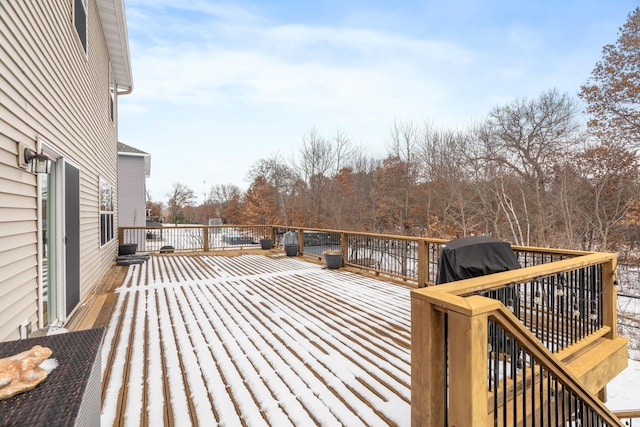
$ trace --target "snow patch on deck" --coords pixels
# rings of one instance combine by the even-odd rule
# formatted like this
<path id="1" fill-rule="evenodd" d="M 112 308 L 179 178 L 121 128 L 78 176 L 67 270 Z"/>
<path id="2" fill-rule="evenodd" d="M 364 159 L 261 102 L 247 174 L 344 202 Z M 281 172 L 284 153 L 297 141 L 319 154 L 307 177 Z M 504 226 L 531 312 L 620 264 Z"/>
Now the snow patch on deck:
<path id="1" fill-rule="evenodd" d="M 243 255 L 235 257 L 192 256 L 154 257 L 147 264 L 131 266 L 119 293 L 117 306 L 106 334 L 103 355 L 103 375 L 108 371 L 108 382 L 103 404 L 102 425 L 112 425 L 123 411 L 125 424 L 159 425 L 166 421 L 181 425 L 192 423 L 204 425 L 347 425 L 351 426 L 410 425 L 410 300 L 407 288 L 341 271 L 327 270 L 299 260 L 285 258 L 275 259 L 259 255 Z"/>

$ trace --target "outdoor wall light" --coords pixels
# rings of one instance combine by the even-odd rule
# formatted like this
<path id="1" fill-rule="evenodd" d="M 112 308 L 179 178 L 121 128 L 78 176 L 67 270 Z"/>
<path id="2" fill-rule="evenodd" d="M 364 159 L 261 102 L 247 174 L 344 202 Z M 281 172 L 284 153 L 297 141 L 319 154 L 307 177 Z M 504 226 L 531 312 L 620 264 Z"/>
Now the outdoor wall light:
<path id="1" fill-rule="evenodd" d="M 20 157 L 19 160 L 20 166 L 25 168 L 30 167 L 31 173 L 44 174 L 48 174 L 50 171 L 51 163 L 51 159 L 42 152 L 38 153 L 30 148 L 25 147 L 21 144 L 19 144 L 19 153 Z"/>

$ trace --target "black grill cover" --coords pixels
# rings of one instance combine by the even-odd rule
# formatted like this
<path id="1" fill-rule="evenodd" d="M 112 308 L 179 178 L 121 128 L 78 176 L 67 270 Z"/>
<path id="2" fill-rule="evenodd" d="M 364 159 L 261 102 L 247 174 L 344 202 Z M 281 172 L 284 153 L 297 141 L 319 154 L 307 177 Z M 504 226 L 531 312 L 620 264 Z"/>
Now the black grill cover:
<path id="1" fill-rule="evenodd" d="M 501 241 L 485 236 L 473 236 L 450 241 L 441 247 L 438 270 L 437 284 L 441 284 L 469 278 L 520 268 L 516 254 L 512 249 L 510 243 Z"/>

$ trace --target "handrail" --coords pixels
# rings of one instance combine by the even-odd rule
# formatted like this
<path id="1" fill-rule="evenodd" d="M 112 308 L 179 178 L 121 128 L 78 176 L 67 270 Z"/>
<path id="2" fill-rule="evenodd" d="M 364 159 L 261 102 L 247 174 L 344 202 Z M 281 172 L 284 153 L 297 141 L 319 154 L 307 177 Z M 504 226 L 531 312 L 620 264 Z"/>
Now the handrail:
<path id="1" fill-rule="evenodd" d="M 504 305 L 500 304 L 497 310 L 488 315 L 499 323 L 513 338 L 522 343 L 526 343 L 526 349 L 534 354 L 535 357 L 542 365 L 546 369 L 556 377 L 566 386 L 577 395 L 579 399 L 588 404 L 603 420 L 611 425 L 616 425 L 623 426 L 618 417 L 611 412 L 602 401 L 583 387 L 581 382 L 568 370 L 567 370 L 562 362 L 558 359 L 527 329 L 522 324 Z M 483 297 L 469 297 L 472 298 L 485 298 Z"/>
<path id="2" fill-rule="evenodd" d="M 446 294 L 448 298 L 468 296 L 478 294 L 497 299 L 510 308 L 538 339 L 545 342 L 553 352 L 560 351 L 606 328 L 606 336 L 613 339 L 616 335 L 616 320 L 617 310 L 613 274 L 615 262 L 615 254 L 595 253 L 578 257 L 454 282 L 418 290 L 414 294 L 414 298 L 427 298 L 436 292 L 439 296 Z"/>
<path id="3" fill-rule="evenodd" d="M 414 425 L 450 423 L 460 425 L 481 425 L 478 420 L 486 418 L 486 425 L 506 425 L 508 419 L 524 417 L 565 418 L 575 416 L 597 417 L 609 425 L 622 426 L 621 422 L 566 366 L 500 301 L 478 295 L 464 297 L 438 291 L 438 287 L 426 290 L 414 290 L 412 302 L 412 324 L 418 327 L 412 331 L 412 410 L 417 410 L 412 415 Z M 526 367 L 518 369 L 532 370 L 528 378 L 525 374 L 500 380 L 501 388 L 487 390 L 487 380 L 498 374 L 498 368 L 505 369 L 508 361 L 513 370 L 519 353 Z M 513 344 L 492 340 L 490 334 L 498 334 L 498 329 L 490 326 L 494 322 L 524 353 L 513 352 Z M 537 404 L 532 400 L 517 406 L 515 399 L 508 408 L 503 397 L 514 399 L 517 392 L 530 389 L 527 393 L 530 399 L 538 399 Z M 494 396 L 494 411 L 487 413 L 487 402 L 482 396 Z M 438 359 L 448 361 L 446 367 L 432 363 Z M 503 361 L 496 365 L 488 363 L 494 357 Z M 442 400 L 439 396 L 443 392 L 450 397 L 448 402 Z M 556 396 L 559 402 L 544 400 Z M 552 412 L 559 410 L 557 404 L 561 404 L 562 414 Z M 543 383 L 547 387 L 543 395 Z M 490 347 L 491 342 L 499 347 Z M 506 370 L 500 375 L 508 375 Z M 494 355 L 487 359 L 487 354 Z"/>
<path id="4" fill-rule="evenodd" d="M 509 283 L 522 282 L 542 277 L 551 276 L 561 272 L 565 272 L 579 268 L 587 267 L 612 261 L 616 259 L 616 255 L 611 253 L 589 253 L 582 256 L 538 265 L 525 268 L 496 273 L 490 275 L 461 280 L 437 286 L 440 292 L 444 292 L 454 295 L 468 295 L 482 291 L 487 291 L 497 289 Z"/>
<path id="5" fill-rule="evenodd" d="M 121 243 L 138 243 L 139 251 L 160 252 L 163 246 L 172 246 L 174 252 L 192 252 L 246 248 L 258 248 L 258 236 L 268 236 L 272 238 L 274 247 L 281 246 L 283 236 L 286 231 L 294 231 L 298 235 L 299 255 L 322 260 L 322 251 L 329 249 L 341 249 L 344 255 L 344 265 L 362 272 L 419 287 L 427 286 L 434 283 L 435 279 L 438 248 L 445 240 L 408 236 L 396 236 L 373 233 L 346 232 L 339 230 L 272 225 L 233 225 L 228 224 L 215 226 L 195 225 L 174 225 L 147 227 L 119 227 L 118 237 Z M 308 243 L 306 237 L 310 237 L 315 232 L 327 236 L 331 236 L 329 240 L 314 244 Z M 248 239 L 239 238 L 240 243 L 225 241 L 223 235 L 229 233 L 236 233 Z M 370 256 L 382 260 L 374 265 L 364 262 Z M 405 258 L 411 262 L 402 263 Z"/>
<path id="6" fill-rule="evenodd" d="M 620 419 L 640 419 L 640 409 L 627 409 L 625 410 L 612 410 L 613 415 L 614 415 Z"/>
<path id="7" fill-rule="evenodd" d="M 517 252 L 523 252 L 540 253 L 547 254 L 552 253 L 556 255 L 563 255 L 572 257 L 585 255 L 590 254 L 595 252 L 591 251 L 579 250 L 571 249 L 549 248 L 542 247 L 524 246 L 513 245 L 512 249 Z"/>
<path id="8" fill-rule="evenodd" d="M 551 417 L 550 412 L 586 413 L 594 417 L 601 417 L 611 425 L 621 425 L 591 392 L 601 379 L 595 376 L 578 379 L 578 372 L 570 372 L 560 357 L 566 360 L 576 356 L 576 352 L 602 340 L 617 340 L 617 321 L 616 292 L 614 284 L 617 256 L 609 253 L 588 253 L 583 255 L 509 271 L 478 277 L 412 291 L 412 421 L 414 425 L 438 425 L 453 421 L 459 424 L 467 424 L 484 415 L 514 422 L 510 417 Z M 507 366 L 512 370 L 522 354 L 532 359 L 528 378 L 510 371 L 508 379 L 502 375 Z M 570 403 L 568 408 L 548 407 L 553 391 L 561 393 L 563 401 L 582 405 L 578 410 Z M 570 305 L 573 295 L 567 295 L 566 290 L 577 293 L 583 304 L 578 310 Z M 506 349 L 505 333 L 522 344 Z M 483 407 L 482 396 L 489 396 L 494 409 L 486 414 L 486 399 Z M 620 352 L 615 352 L 616 363 L 605 369 L 621 369 Z M 565 386 L 552 385 L 541 372 L 546 373 Z M 534 383 L 539 395 L 523 394 Z M 447 402 L 437 395 L 441 390 L 450 397 Z M 569 331 L 555 327 L 562 324 L 569 325 Z M 447 365 L 441 366 L 433 360 L 444 360 Z M 536 291 L 540 286 L 544 293 L 539 297 Z M 596 311 L 583 311 L 585 307 L 594 307 Z M 550 395 L 542 396 L 542 387 Z M 507 304 L 512 298 L 520 301 Z M 536 413 L 531 412 L 532 407 L 538 408 Z M 508 408 L 505 399 L 510 399 Z"/>
<path id="9" fill-rule="evenodd" d="M 278 246 L 285 230 L 297 231 L 299 238 L 299 255 L 321 260 L 323 249 L 341 249 L 343 253 L 344 265 L 360 272 L 419 287 L 435 285 L 440 247 L 448 241 L 444 239 L 417 236 L 393 235 L 369 232 L 294 226 L 284 226 L 276 224 L 258 225 L 227 224 L 222 225 L 191 225 L 139 226 L 119 227 L 118 235 L 120 243 L 138 243 L 139 251 L 152 252 L 160 252 L 163 246 L 171 246 L 175 252 L 191 252 L 258 247 L 258 237 L 271 237 L 274 246 Z M 561 259 L 579 257 L 589 253 L 584 251 L 531 247 L 513 246 L 513 250 L 518 254 L 523 266 L 528 267 L 533 264 L 547 264 Z M 314 232 L 334 235 L 343 242 L 323 248 L 305 246 L 304 234 Z M 234 230 L 243 235 L 248 235 L 249 239 L 238 239 L 239 243 L 220 242 L 220 236 L 229 230 Z M 406 249 L 402 250 L 400 243 L 406 243 Z M 373 242 L 372 246 L 367 246 L 365 242 Z M 408 262 L 399 262 L 400 258 Z M 185 236 L 177 236 L 180 232 Z"/>

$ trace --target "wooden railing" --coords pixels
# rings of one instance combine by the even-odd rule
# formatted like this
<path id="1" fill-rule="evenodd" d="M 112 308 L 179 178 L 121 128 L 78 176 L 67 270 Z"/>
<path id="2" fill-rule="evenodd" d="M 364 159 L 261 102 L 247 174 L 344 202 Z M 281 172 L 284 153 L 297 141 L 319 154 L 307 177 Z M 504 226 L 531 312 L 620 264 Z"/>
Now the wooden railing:
<path id="1" fill-rule="evenodd" d="M 187 226 L 168 225 L 161 227 L 119 227 L 119 243 L 138 243 L 138 251 L 155 253 L 160 252 L 205 252 L 217 250 L 260 248 L 259 240 L 264 237 L 270 238 L 276 247 L 282 247 L 284 234 L 291 231 L 298 236 L 299 256 L 320 259 L 326 250 L 341 250 L 344 254 L 344 265 L 411 285 L 426 286 L 435 282 L 439 249 L 444 240 L 404 236 L 394 236 L 371 233 L 346 232 L 342 230 L 334 230 L 294 227 L 282 227 L 273 225 L 257 226 L 253 225 Z"/>
<path id="2" fill-rule="evenodd" d="M 640 427 L 640 409 L 633 409 L 629 410 L 618 410 L 612 411 L 615 416 L 618 417 L 625 426 L 633 427 L 635 425 Z"/>
<path id="3" fill-rule="evenodd" d="M 616 258 L 614 254 L 592 253 L 563 260 L 412 291 L 412 425 L 557 425 L 580 421 L 582 425 L 623 425 L 595 396 L 611 378 L 626 366 L 626 341 L 616 336 L 616 300 L 614 278 Z M 598 352 L 591 360 L 595 374 L 578 376 L 566 363 L 582 351 L 584 357 L 589 358 L 588 346 L 599 344 L 598 339 L 614 343 L 609 353 Z M 598 370 L 598 362 L 607 362 L 607 370 Z"/>
<path id="4" fill-rule="evenodd" d="M 438 260 L 441 246 L 447 240 L 421 237 L 392 235 L 338 230 L 268 225 L 228 225 L 212 226 L 192 225 L 180 226 L 168 225 L 161 227 L 119 227 L 119 243 L 138 243 L 138 251 L 155 253 L 163 251 L 186 252 L 205 252 L 216 250 L 260 248 L 259 240 L 264 237 L 270 238 L 276 247 L 282 247 L 282 240 L 285 233 L 291 231 L 297 234 L 300 256 L 321 260 L 324 251 L 337 249 L 343 252 L 344 265 L 367 273 L 419 287 L 431 286 L 436 282 Z M 524 267 L 552 262 L 582 255 L 587 252 L 513 246 L 520 263 Z"/>
<path id="5" fill-rule="evenodd" d="M 254 225 L 224 226 L 178 225 L 167 225 L 152 227 L 120 227 L 118 231 L 118 239 L 121 244 L 137 243 L 139 252 L 157 253 L 162 252 L 207 252 L 212 250 L 223 249 L 256 248 L 260 247 L 260 239 L 266 237 L 271 238 L 274 230 L 272 226 Z"/>

